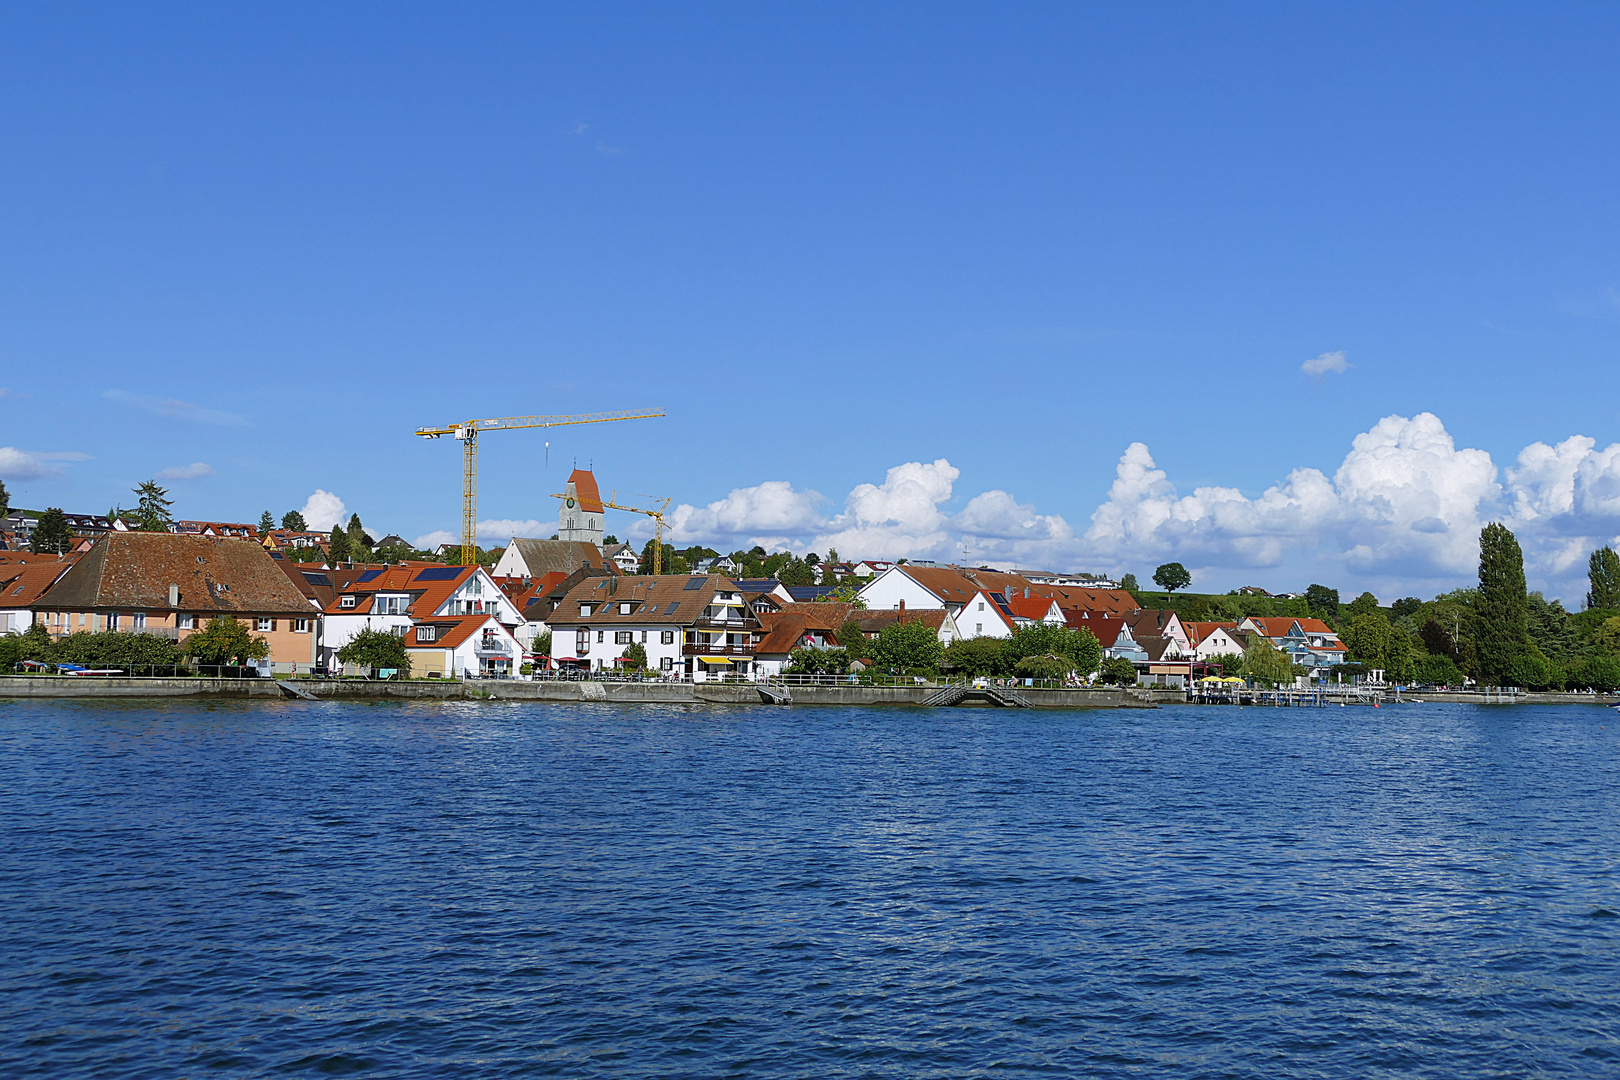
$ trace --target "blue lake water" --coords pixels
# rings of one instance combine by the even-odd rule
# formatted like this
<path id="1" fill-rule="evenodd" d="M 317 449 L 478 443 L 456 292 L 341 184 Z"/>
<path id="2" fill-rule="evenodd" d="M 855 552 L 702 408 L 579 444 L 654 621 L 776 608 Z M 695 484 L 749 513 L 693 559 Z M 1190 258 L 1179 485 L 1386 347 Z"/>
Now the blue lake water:
<path id="1" fill-rule="evenodd" d="M 550 706 L 503 704 L 0 703 L 0 1076 L 771 1077 L 1495 1077 L 1620 1075 L 1620 716 L 1600 708 L 1413 706 L 1391 709 L 1078 711 Z"/>

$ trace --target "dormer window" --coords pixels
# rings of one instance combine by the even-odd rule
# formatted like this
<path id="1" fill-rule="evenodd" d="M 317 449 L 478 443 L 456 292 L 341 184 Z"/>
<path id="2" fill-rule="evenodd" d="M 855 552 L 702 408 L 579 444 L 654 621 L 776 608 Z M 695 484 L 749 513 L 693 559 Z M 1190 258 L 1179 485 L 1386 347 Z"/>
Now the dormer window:
<path id="1" fill-rule="evenodd" d="M 593 610 L 593 605 L 589 603 L 580 603 L 580 617 L 590 617 Z"/>
<path id="2" fill-rule="evenodd" d="M 430 643 L 436 641 L 437 637 L 437 627 L 433 625 L 422 625 L 417 627 L 417 641 L 420 643 Z"/>
<path id="3" fill-rule="evenodd" d="M 347 609 L 353 609 L 356 605 L 356 597 L 352 595 L 346 595 L 340 598 L 340 608 Z"/>
<path id="4" fill-rule="evenodd" d="M 632 602 L 619 602 L 619 614 L 622 616 L 626 616 L 631 614 L 634 606 Z"/>

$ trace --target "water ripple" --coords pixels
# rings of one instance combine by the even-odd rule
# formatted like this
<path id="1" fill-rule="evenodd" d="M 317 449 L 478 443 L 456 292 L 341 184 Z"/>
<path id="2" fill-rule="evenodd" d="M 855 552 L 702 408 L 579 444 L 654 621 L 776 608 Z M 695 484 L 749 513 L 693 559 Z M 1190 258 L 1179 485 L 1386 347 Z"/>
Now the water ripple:
<path id="1" fill-rule="evenodd" d="M 1617 746 L 1602 710 L 1420 706 L 1386 710 L 1162 710 L 1150 713 L 402 704 L 0 702 L 0 1072 L 7 1076 L 1045 1077 L 1620 1076 Z"/>

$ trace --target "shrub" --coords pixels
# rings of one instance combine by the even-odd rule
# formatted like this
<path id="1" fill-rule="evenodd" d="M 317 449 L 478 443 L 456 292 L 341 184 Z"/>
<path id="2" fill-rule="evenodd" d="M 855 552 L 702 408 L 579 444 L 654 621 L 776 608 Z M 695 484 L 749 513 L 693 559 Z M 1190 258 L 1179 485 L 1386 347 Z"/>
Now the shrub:
<path id="1" fill-rule="evenodd" d="M 1415 679 L 1421 683 L 1437 685 L 1461 686 L 1464 680 L 1463 674 L 1451 658 L 1443 655 L 1430 654 L 1420 659 L 1415 668 Z"/>
<path id="2" fill-rule="evenodd" d="M 1003 641 L 985 636 L 969 639 L 958 639 L 945 649 L 943 655 L 944 663 L 954 670 L 972 677 L 1005 675 L 1011 673 L 1011 666 Z"/>
<path id="3" fill-rule="evenodd" d="M 404 646 L 404 638 L 387 631 L 367 629 L 362 631 L 337 651 L 337 659 L 344 664 L 352 663 L 369 670 L 374 676 L 378 669 L 396 669 L 402 677 L 410 677 L 410 661 Z"/>
<path id="4" fill-rule="evenodd" d="M 268 655 L 268 645 L 264 637 L 252 638 L 244 624 L 231 617 L 213 617 L 204 629 L 190 635 L 185 644 L 185 652 L 206 665 L 244 664 L 253 659 L 261 659 Z M 365 630 L 363 634 L 374 633 Z"/>
<path id="5" fill-rule="evenodd" d="M 790 652 L 790 663 L 783 670 L 783 674 L 807 674 L 811 675 L 842 674 L 848 670 L 849 658 L 847 651 L 840 648 L 821 649 L 813 648 L 800 648 Z"/>
<path id="6" fill-rule="evenodd" d="M 1017 661 L 1027 657 L 1048 655 L 1066 657 L 1072 661 L 1073 669 L 1088 677 L 1099 668 L 1102 657 L 1102 648 L 1096 637 L 1087 630 L 1072 630 L 1065 627 L 1041 622 L 1017 628 L 1005 644 L 1007 654 L 1016 671 Z"/>
<path id="7" fill-rule="evenodd" d="M 1013 669 L 1015 676 L 1051 680 L 1062 680 L 1075 670 L 1075 664 L 1072 658 L 1066 655 L 1048 654 L 1041 654 L 1024 657 L 1018 660 Z"/>
<path id="8" fill-rule="evenodd" d="M 1138 674 L 1135 666 L 1130 660 L 1115 657 L 1106 659 L 1102 662 L 1101 669 L 1103 682 L 1115 685 L 1134 685 L 1138 680 Z"/>
<path id="9" fill-rule="evenodd" d="M 943 648 L 933 627 L 922 621 L 896 622 L 885 627 L 880 633 L 872 653 L 874 660 L 883 665 L 900 670 L 931 670 L 937 668 L 943 654 Z"/>

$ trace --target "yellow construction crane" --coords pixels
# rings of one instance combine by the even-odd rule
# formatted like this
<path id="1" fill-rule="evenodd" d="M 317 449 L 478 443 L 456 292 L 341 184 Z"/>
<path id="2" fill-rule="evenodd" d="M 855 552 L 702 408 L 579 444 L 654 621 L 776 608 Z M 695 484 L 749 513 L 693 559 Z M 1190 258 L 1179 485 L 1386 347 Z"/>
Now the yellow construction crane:
<path id="1" fill-rule="evenodd" d="M 524 416 L 474 420 L 443 427 L 418 429 L 415 433 L 419 436 L 431 439 L 450 434 L 463 443 L 464 453 L 463 488 L 463 516 L 460 564 L 468 567 L 477 561 L 476 531 L 477 511 L 477 439 L 480 432 L 529 428 L 540 428 L 661 417 L 666 415 L 662 408 L 592 414 L 547 416 Z"/>
<path id="2" fill-rule="evenodd" d="M 664 498 L 655 510 L 617 504 L 616 499 L 618 494 L 616 490 L 610 498 L 602 501 L 602 505 L 606 508 L 642 514 L 651 517 L 655 524 L 655 534 L 653 550 L 653 575 L 661 574 L 662 537 L 665 527 L 665 513 L 672 498 Z M 567 499 L 567 494 L 552 494 L 554 498 Z M 640 496 L 646 498 L 654 498 L 651 496 Z"/>

